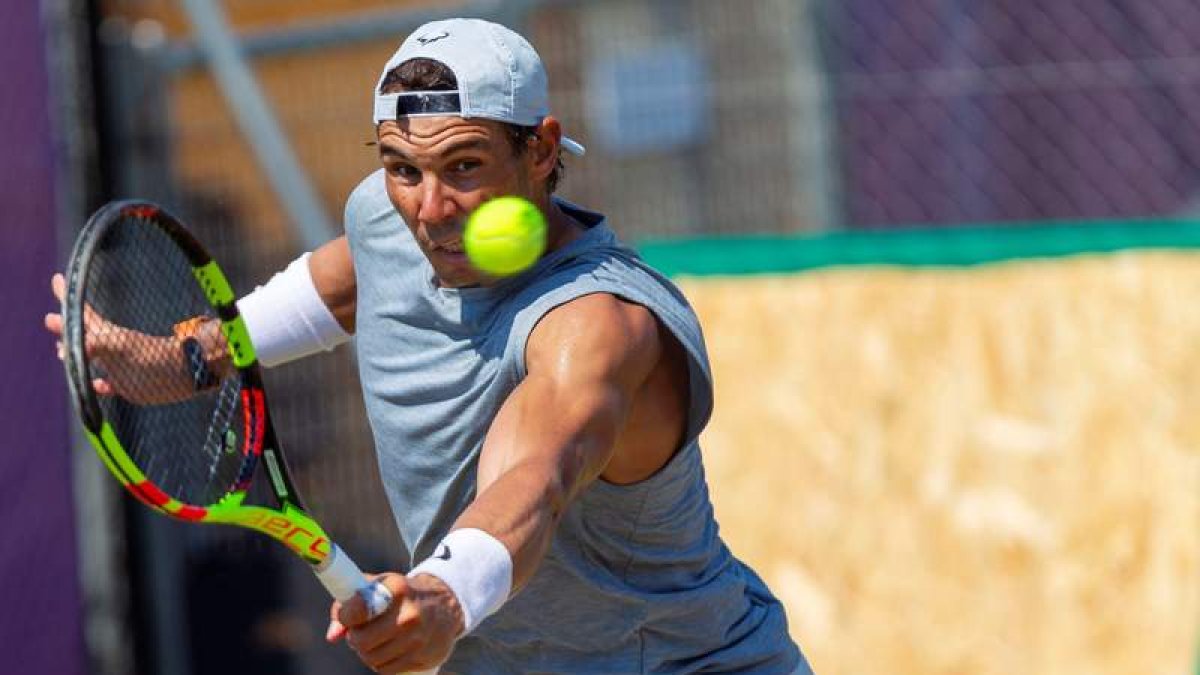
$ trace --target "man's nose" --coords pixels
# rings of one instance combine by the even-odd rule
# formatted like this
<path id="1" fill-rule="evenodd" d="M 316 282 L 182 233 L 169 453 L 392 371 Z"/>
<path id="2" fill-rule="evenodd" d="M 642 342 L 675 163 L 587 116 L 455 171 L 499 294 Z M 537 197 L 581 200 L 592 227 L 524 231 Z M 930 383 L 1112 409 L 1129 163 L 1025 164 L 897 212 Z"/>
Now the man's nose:
<path id="1" fill-rule="evenodd" d="M 445 186 L 437 177 L 428 177 L 422 183 L 423 191 L 418 216 L 421 221 L 430 225 L 436 225 L 453 218 L 456 214 L 456 207 Z"/>

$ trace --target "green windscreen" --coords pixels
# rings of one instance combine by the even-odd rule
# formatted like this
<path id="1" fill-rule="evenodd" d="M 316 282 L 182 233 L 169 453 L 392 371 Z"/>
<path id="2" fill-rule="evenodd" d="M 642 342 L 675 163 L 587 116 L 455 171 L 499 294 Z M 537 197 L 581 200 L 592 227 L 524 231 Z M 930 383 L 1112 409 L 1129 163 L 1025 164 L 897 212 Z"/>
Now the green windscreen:
<path id="1" fill-rule="evenodd" d="M 841 231 L 804 236 L 721 237 L 674 240 L 646 240 L 637 247 L 647 262 L 666 275 L 728 275 L 784 273 L 837 265 L 962 266 L 1025 258 L 1055 257 L 1087 253 L 1100 253 L 1139 248 L 1183 249 L 1200 247 L 1200 220 L 1171 220 L 1073 221 L 977 225 L 922 229 Z"/>

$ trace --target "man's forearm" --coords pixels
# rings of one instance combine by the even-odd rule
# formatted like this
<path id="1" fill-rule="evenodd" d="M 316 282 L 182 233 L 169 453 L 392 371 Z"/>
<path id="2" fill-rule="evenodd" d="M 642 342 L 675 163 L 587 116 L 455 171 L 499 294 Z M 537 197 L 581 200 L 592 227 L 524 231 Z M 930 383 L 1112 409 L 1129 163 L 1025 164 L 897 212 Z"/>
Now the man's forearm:
<path id="1" fill-rule="evenodd" d="M 554 532 L 572 493 L 567 487 L 573 480 L 563 480 L 561 466 L 539 461 L 525 461 L 509 468 L 484 488 L 432 554 L 409 573 L 413 578 L 427 573 L 437 578 L 453 592 L 463 617 L 463 631 L 468 632 L 501 606 L 512 594 L 532 577 L 545 555 Z"/>
<path id="2" fill-rule="evenodd" d="M 480 493 L 475 500 L 455 523 L 454 529 L 475 528 L 487 532 L 504 544 L 512 557 L 512 590 L 518 590 L 532 577 L 547 551 L 554 532 L 571 497 L 573 483 L 578 482 L 575 476 L 564 476 L 562 467 L 551 462 L 530 460 L 508 468 Z"/>

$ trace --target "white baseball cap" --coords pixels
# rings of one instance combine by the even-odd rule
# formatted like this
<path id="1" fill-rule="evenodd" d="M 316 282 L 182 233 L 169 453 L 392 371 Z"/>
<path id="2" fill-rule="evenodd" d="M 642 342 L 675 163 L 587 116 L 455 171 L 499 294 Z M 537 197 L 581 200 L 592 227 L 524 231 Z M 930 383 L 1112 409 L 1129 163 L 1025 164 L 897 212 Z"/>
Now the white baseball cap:
<path id="1" fill-rule="evenodd" d="M 413 32 L 386 63 L 374 90 L 374 123 L 406 117 L 456 115 L 466 118 L 478 117 L 524 126 L 537 126 L 549 113 L 547 77 L 542 61 L 530 43 L 517 33 L 501 25 L 478 19 L 455 18 L 427 23 Z M 388 73 L 401 64 L 415 58 L 431 59 L 445 65 L 457 78 L 457 89 L 452 91 L 422 91 L 381 94 L 379 90 Z M 561 140 L 562 149 L 575 155 L 584 155 L 585 147 L 564 135 Z"/>

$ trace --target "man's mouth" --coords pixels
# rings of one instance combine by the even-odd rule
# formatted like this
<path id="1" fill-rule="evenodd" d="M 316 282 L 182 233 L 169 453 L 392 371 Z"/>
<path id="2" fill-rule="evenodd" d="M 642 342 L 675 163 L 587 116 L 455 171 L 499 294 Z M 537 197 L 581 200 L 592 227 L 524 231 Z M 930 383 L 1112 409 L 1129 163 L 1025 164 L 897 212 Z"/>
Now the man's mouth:
<path id="1" fill-rule="evenodd" d="M 468 260 L 463 242 L 459 240 L 435 244 L 431 250 L 432 254 L 447 264 L 455 266 L 464 266 L 468 264 Z"/>

